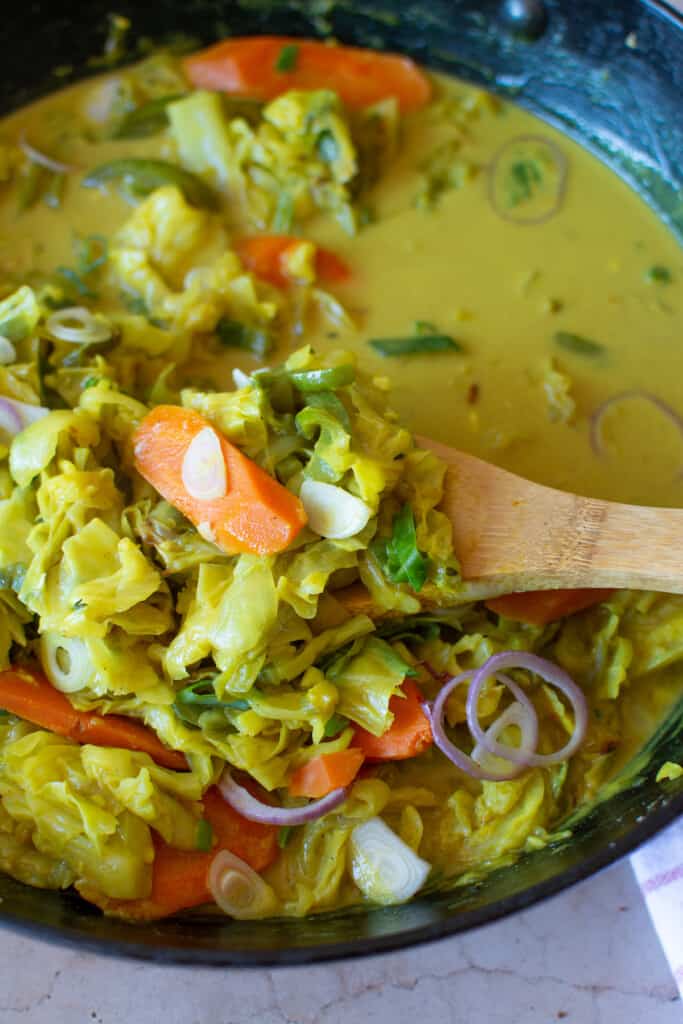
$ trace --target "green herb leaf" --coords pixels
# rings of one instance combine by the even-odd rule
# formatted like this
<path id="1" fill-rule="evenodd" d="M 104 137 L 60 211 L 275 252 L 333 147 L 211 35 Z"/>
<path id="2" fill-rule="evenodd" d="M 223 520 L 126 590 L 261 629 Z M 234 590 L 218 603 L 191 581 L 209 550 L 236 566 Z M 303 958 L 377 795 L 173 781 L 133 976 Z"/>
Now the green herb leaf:
<path id="1" fill-rule="evenodd" d="M 283 73 L 292 72 L 297 66 L 299 54 L 299 46 L 295 44 L 286 44 L 280 51 L 276 60 L 275 69 L 279 72 Z"/>
<path id="2" fill-rule="evenodd" d="M 345 716 L 335 713 L 327 721 L 324 728 L 324 738 L 333 738 L 342 733 L 349 724 L 349 720 Z"/>
<path id="3" fill-rule="evenodd" d="M 666 284 L 671 283 L 672 279 L 671 271 L 666 266 L 660 265 L 654 265 L 645 272 L 645 279 L 647 283 L 657 283 Z"/>
<path id="4" fill-rule="evenodd" d="M 463 352 L 463 347 L 461 343 L 448 335 L 438 334 L 417 334 L 411 337 L 374 339 L 369 340 L 369 345 L 384 357 L 395 357 L 405 355 L 423 354 L 449 351 L 454 352 Z"/>
<path id="5" fill-rule="evenodd" d="M 272 349 L 272 339 L 268 332 L 262 328 L 253 327 L 223 316 L 219 321 L 216 327 L 216 333 L 221 344 L 227 347 L 234 347 L 248 351 L 254 355 L 260 357 L 266 356 Z"/>
<path id="6" fill-rule="evenodd" d="M 574 333 L 563 331 L 559 331 L 554 334 L 554 340 L 557 345 L 565 350 L 577 355 L 594 358 L 604 354 L 606 350 L 603 344 Z"/>
<path id="7" fill-rule="evenodd" d="M 210 852 L 213 844 L 213 828 L 210 822 L 205 819 L 200 819 L 197 825 L 196 840 L 196 849 L 202 852 Z"/>
<path id="8" fill-rule="evenodd" d="M 406 503 L 394 519 L 391 537 L 378 539 L 371 544 L 371 550 L 379 562 L 385 576 L 391 581 L 396 583 L 407 582 L 415 592 L 419 592 L 427 579 L 428 571 L 428 559 L 418 550 L 414 515 L 410 505 Z"/>

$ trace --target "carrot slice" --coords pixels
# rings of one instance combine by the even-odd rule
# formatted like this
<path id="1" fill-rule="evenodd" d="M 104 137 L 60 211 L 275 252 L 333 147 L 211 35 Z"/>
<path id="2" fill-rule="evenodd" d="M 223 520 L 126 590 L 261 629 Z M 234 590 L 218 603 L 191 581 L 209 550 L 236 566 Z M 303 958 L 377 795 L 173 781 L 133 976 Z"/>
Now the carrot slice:
<path id="1" fill-rule="evenodd" d="M 279 288 L 286 288 L 294 282 L 287 269 L 287 255 L 301 243 L 301 239 L 285 235 L 264 235 L 236 239 L 232 244 L 244 267 L 260 278 Z M 337 283 L 348 279 L 351 273 L 349 268 L 334 252 L 321 248 L 316 248 L 315 261 L 316 276 L 324 283 Z"/>
<path id="2" fill-rule="evenodd" d="M 379 761 L 408 759 L 422 754 L 432 745 L 433 739 L 430 722 L 422 706 L 424 698 L 419 688 L 412 680 L 408 679 L 401 686 L 406 697 L 393 696 L 388 707 L 395 717 L 389 730 L 379 737 L 375 736 L 359 726 L 355 726 L 353 744 L 360 749 L 368 761 Z"/>
<path id="3" fill-rule="evenodd" d="M 193 497 L 183 484 L 183 461 L 190 443 L 205 428 L 214 429 L 208 421 L 196 411 L 177 406 L 161 405 L 156 407 L 143 419 L 133 438 L 135 461 L 138 472 L 168 501 L 180 511 L 227 553 L 249 552 L 259 554 L 275 553 L 285 549 L 299 532 L 306 521 L 304 510 L 298 498 L 280 484 L 216 431 L 225 465 L 228 488 L 224 496 L 205 500 Z"/>
<path id="4" fill-rule="evenodd" d="M 541 626 L 588 608 L 605 600 L 613 593 L 612 589 L 596 589 L 547 590 L 509 594 L 486 601 L 487 608 L 496 613 L 511 619 L 529 624 Z"/>
<path id="5" fill-rule="evenodd" d="M 289 783 L 289 791 L 292 796 L 300 797 L 321 798 L 336 789 L 348 786 L 356 776 L 364 760 L 364 754 L 359 749 L 349 748 L 342 751 L 317 756 L 298 768 L 293 774 Z"/>
<path id="6" fill-rule="evenodd" d="M 212 826 L 215 844 L 210 852 L 186 851 L 175 849 L 155 835 L 155 855 L 152 877 L 152 888 L 149 898 L 136 900 L 112 900 L 84 887 L 79 888 L 82 896 L 98 906 L 107 913 L 133 920 L 154 920 L 214 901 L 208 885 L 208 874 L 213 859 L 220 850 L 229 850 L 259 872 L 264 871 L 276 859 L 278 852 L 276 827 L 249 821 L 241 816 L 226 803 L 216 788 L 212 787 L 203 795 L 204 816 Z"/>
<path id="7" fill-rule="evenodd" d="M 290 89 L 329 89 L 335 91 L 349 108 L 360 108 L 394 96 L 403 112 L 419 109 L 431 98 L 431 85 L 425 74 L 408 58 L 354 47 L 331 45 L 318 41 L 282 36 L 258 36 L 227 39 L 183 60 L 184 71 L 193 86 L 227 93 L 232 95 L 266 101 Z M 283 50 L 289 59 L 287 69 L 283 68 Z"/>
<path id="8" fill-rule="evenodd" d="M 183 754 L 165 747 L 153 732 L 140 723 L 117 715 L 103 715 L 75 710 L 66 696 L 52 686 L 49 681 L 36 672 L 23 669 L 10 669 L 0 673 L 0 707 L 34 724 L 71 739 L 78 743 L 128 749 L 148 753 L 156 763 L 171 769 L 182 771 L 187 769 L 187 763 Z"/>

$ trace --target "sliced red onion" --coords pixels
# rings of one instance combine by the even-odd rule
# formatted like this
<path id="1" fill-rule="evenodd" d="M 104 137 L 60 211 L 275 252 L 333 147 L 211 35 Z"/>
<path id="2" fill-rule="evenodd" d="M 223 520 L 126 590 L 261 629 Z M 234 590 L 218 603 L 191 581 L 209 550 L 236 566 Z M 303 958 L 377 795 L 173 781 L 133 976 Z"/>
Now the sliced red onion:
<path id="1" fill-rule="evenodd" d="M 246 819 L 259 823 L 280 826 L 293 826 L 303 824 L 317 819 L 339 806 L 346 798 L 347 792 L 346 788 L 336 789 L 321 799 L 312 801 L 305 806 L 293 808 L 274 807 L 260 801 L 234 780 L 226 767 L 218 784 L 220 790 L 226 802 Z"/>
<path id="2" fill-rule="evenodd" d="M 33 163 L 41 166 L 55 173 L 62 174 L 72 173 L 76 171 L 76 167 L 57 160 L 47 155 L 33 146 L 32 146 L 23 135 L 19 141 L 19 145 L 27 158 Z"/>
<path id="3" fill-rule="evenodd" d="M 28 426 L 47 415 L 50 410 L 40 406 L 34 406 L 5 397 L 0 395 L 0 428 L 13 437 L 17 435 Z"/>
<path id="4" fill-rule="evenodd" d="M 602 425 L 604 417 L 613 405 L 624 400 L 635 399 L 640 399 L 650 403 L 669 419 L 683 437 L 683 417 L 672 407 L 655 395 L 639 389 L 632 389 L 617 394 L 608 399 L 596 408 L 590 419 L 590 440 L 593 451 L 598 456 L 605 456 L 605 451 L 602 434 Z"/>
<path id="5" fill-rule="evenodd" d="M 534 750 L 536 746 L 538 737 L 538 720 L 535 712 L 530 713 L 528 709 L 516 700 L 503 711 L 486 730 L 486 736 L 490 743 L 496 741 L 503 731 L 510 725 L 516 725 L 521 730 L 521 743 L 517 750 Z M 481 764 L 483 758 L 492 756 L 488 750 L 481 744 L 476 744 L 472 752 L 472 758 Z"/>
<path id="6" fill-rule="evenodd" d="M 482 781 L 508 781 L 521 775 L 527 765 L 517 764 L 507 771 L 497 771 L 485 768 L 453 744 L 446 734 L 444 720 L 446 702 L 457 687 L 472 678 L 472 672 L 466 672 L 452 679 L 444 685 L 438 695 L 429 714 L 434 741 L 436 745 L 448 759 L 469 776 Z M 531 705 L 534 718 L 536 718 L 535 711 Z M 515 689 L 519 689 L 514 683 Z"/>
<path id="7" fill-rule="evenodd" d="M 555 664 L 534 654 L 516 651 L 507 651 L 492 656 L 472 674 L 472 681 L 468 691 L 466 707 L 468 725 L 475 741 L 492 754 L 519 763 L 521 749 L 498 743 L 495 738 L 490 739 L 479 723 L 477 707 L 482 688 L 491 676 L 501 679 L 500 672 L 504 670 L 522 669 L 537 675 L 565 694 L 573 706 L 574 714 L 574 732 L 565 746 L 552 754 L 544 755 L 531 751 L 524 759 L 526 765 L 542 767 L 566 760 L 574 754 L 583 741 L 587 729 L 588 713 L 585 697 L 580 689 L 564 670 Z M 522 692 L 515 684 L 514 694 L 519 699 L 517 691 Z M 505 678 L 506 686 L 513 682 Z"/>
<path id="8" fill-rule="evenodd" d="M 560 148 L 551 140 L 539 135 L 528 134 L 513 137 L 500 147 L 488 167 L 487 191 L 491 206 L 502 220 L 522 226 L 532 226 L 546 222 L 558 213 L 565 195 L 568 172 L 568 160 Z M 550 154 L 557 169 L 558 177 L 553 203 L 543 213 L 529 217 L 511 212 L 501 207 L 498 201 L 496 185 L 498 171 L 509 149 L 520 144 L 533 144 L 544 147 Z"/>

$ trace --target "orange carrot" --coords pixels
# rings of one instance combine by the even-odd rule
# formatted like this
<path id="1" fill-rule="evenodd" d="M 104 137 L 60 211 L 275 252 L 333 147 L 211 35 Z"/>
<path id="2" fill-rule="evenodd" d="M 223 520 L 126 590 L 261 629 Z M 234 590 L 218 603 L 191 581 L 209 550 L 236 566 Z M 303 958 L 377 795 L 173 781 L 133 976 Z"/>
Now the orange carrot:
<path id="1" fill-rule="evenodd" d="M 195 411 L 178 406 L 156 406 L 143 420 L 133 438 L 135 463 L 139 473 L 168 501 L 180 511 L 227 553 L 248 552 L 260 554 L 276 553 L 287 547 L 304 525 L 306 518 L 300 500 L 280 484 L 216 431 L 225 464 L 227 487 L 225 496 L 206 500 L 198 499 L 189 494 L 183 482 L 183 461 L 190 443 L 205 428 L 213 429 L 209 421 Z"/>
<path id="2" fill-rule="evenodd" d="M 507 618 L 529 624 L 541 626 L 588 608 L 605 600 L 612 594 L 612 589 L 590 589 L 549 590 L 515 593 L 488 600 L 485 605 L 492 611 Z"/>
<path id="3" fill-rule="evenodd" d="M 229 850 L 259 872 L 265 870 L 277 857 L 277 828 L 249 821 L 241 816 L 225 802 L 217 789 L 213 787 L 204 794 L 204 818 L 209 821 L 213 830 L 214 846 L 210 852 L 184 851 L 171 847 L 155 835 L 155 855 L 152 876 L 152 888 L 149 898 L 134 900 L 111 900 L 85 887 L 80 888 L 81 894 L 106 912 L 132 920 L 153 920 L 214 901 L 208 885 L 208 874 L 213 859 L 220 850 Z"/>
<path id="4" fill-rule="evenodd" d="M 260 278 L 279 288 L 286 288 L 294 282 L 288 270 L 287 257 L 303 241 L 295 237 L 284 235 L 265 235 L 247 237 L 235 240 L 232 244 L 244 267 Z M 324 283 L 332 283 L 344 281 L 350 277 L 350 269 L 336 254 L 328 250 L 316 247 L 315 262 L 316 276 Z"/>
<path id="5" fill-rule="evenodd" d="M 291 777 L 289 784 L 289 791 L 292 796 L 300 797 L 321 798 L 336 789 L 348 786 L 356 776 L 364 760 L 364 755 L 359 749 L 349 748 L 342 751 L 317 756 L 298 768 Z"/>
<path id="6" fill-rule="evenodd" d="M 388 97 L 395 97 L 402 111 L 415 110 L 425 105 L 431 97 L 431 86 L 428 79 L 409 58 L 347 46 L 329 45 L 323 42 L 290 37 L 258 36 L 227 39 L 183 60 L 184 71 L 193 86 L 227 93 L 232 95 L 266 101 L 290 89 L 329 89 L 335 91 L 349 108 L 361 108 Z"/>
<path id="7" fill-rule="evenodd" d="M 411 680 L 406 680 L 401 687 L 406 697 L 394 696 L 388 705 L 395 718 L 388 731 L 378 738 L 359 726 L 355 726 L 353 744 L 360 749 L 368 761 L 400 760 L 414 757 L 426 751 L 432 744 L 433 740 L 430 722 L 422 707 L 423 696 L 418 686 Z"/>
<path id="8" fill-rule="evenodd" d="M 34 724 L 71 739 L 78 743 L 121 748 L 145 752 L 160 765 L 175 770 L 187 770 L 187 763 L 183 754 L 165 747 L 153 732 L 137 721 L 115 715 L 103 715 L 75 710 L 65 695 L 54 688 L 47 679 L 35 672 L 23 669 L 10 669 L 0 673 L 0 707 Z"/>

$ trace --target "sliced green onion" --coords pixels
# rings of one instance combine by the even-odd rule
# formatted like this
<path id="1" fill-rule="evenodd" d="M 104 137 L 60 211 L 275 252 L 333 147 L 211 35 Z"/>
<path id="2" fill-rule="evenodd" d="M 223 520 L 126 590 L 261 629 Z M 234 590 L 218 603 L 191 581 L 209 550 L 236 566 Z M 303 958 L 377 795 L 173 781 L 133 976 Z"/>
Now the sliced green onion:
<path id="1" fill-rule="evenodd" d="M 86 308 L 73 306 L 65 308 L 54 313 L 48 318 L 45 326 L 49 334 L 58 339 L 67 343 L 83 345 L 100 343 L 106 341 L 112 337 L 112 327 L 102 319 L 95 316 Z"/>
<path id="2" fill-rule="evenodd" d="M 389 828 L 381 818 L 375 817 L 356 826 L 350 835 L 351 872 L 354 881 L 364 896 L 375 903 L 390 905 L 401 903 L 410 899 L 422 888 L 431 870 L 430 864 L 421 858 Z"/>
<path id="3" fill-rule="evenodd" d="M 328 719 L 324 727 L 324 738 L 334 738 L 339 735 L 349 725 L 349 721 L 345 716 L 335 713 Z"/>
<path id="4" fill-rule="evenodd" d="M 671 271 L 666 266 L 660 265 L 654 265 L 647 270 L 645 274 L 645 280 L 649 283 L 657 283 L 666 284 L 671 283 L 672 279 Z"/>
<path id="5" fill-rule="evenodd" d="M 277 899 L 272 889 L 248 864 L 232 853 L 226 850 L 221 850 L 214 859 L 209 870 L 208 883 L 216 904 L 228 915 L 239 920 L 247 920 L 266 917 L 275 912 L 277 908 Z"/>
<path id="6" fill-rule="evenodd" d="M 282 190 L 279 194 L 272 222 L 272 229 L 274 233 L 283 234 L 288 234 L 291 230 L 294 218 L 294 204 L 293 197 L 286 190 Z"/>
<path id="7" fill-rule="evenodd" d="M 43 194 L 43 201 L 50 209 L 59 209 L 62 204 L 64 190 L 66 181 L 66 177 L 64 173 L 51 173 L 48 184 Z"/>
<path id="8" fill-rule="evenodd" d="M 574 333 L 563 331 L 557 331 L 554 335 L 554 340 L 557 345 L 565 350 L 577 355 L 594 358 L 604 354 L 606 350 L 604 345 L 593 340 Z"/>
<path id="9" fill-rule="evenodd" d="M 199 177 L 176 165 L 162 160 L 143 158 L 121 158 L 101 165 L 92 170 L 83 178 L 82 185 L 89 188 L 99 188 L 113 182 L 120 182 L 126 195 L 136 198 L 144 198 L 160 187 L 173 184 L 182 191 L 189 204 L 214 210 L 217 206 L 217 199 L 214 193 Z"/>
<path id="10" fill-rule="evenodd" d="M 316 143 L 316 150 L 321 159 L 328 163 L 332 163 L 339 158 L 339 146 L 337 140 L 331 131 L 325 129 L 318 137 Z"/>
<path id="11" fill-rule="evenodd" d="M 197 706 L 204 708 L 221 708 L 240 711 L 249 710 L 250 704 L 247 700 L 239 699 L 224 701 L 217 697 L 213 685 L 213 677 L 205 677 L 185 687 L 176 694 L 176 703 Z"/>
<path id="12" fill-rule="evenodd" d="M 299 52 L 299 46 L 295 44 L 286 44 L 280 51 L 276 60 L 275 68 L 278 72 L 285 73 L 294 71 L 298 62 Z"/>
<path id="13" fill-rule="evenodd" d="M 371 339 L 368 344 L 383 357 L 395 357 L 399 356 L 443 352 L 463 352 L 462 344 L 450 336 L 442 334 L 417 334 L 413 336 L 377 339 Z"/>
<path id="14" fill-rule="evenodd" d="M 128 113 L 119 124 L 112 137 L 119 139 L 142 138 L 156 134 L 164 129 L 168 124 L 167 105 L 183 98 L 183 93 L 177 93 L 156 98 L 148 102 Z"/>
<path id="15" fill-rule="evenodd" d="M 197 825 L 196 840 L 196 849 L 202 852 L 210 852 L 213 844 L 213 828 L 210 822 L 205 819 L 200 819 Z"/>
<path id="16" fill-rule="evenodd" d="M 83 690 L 91 683 L 94 673 L 94 669 L 87 646 L 79 637 L 66 637 L 53 633 L 45 633 L 41 639 L 40 650 L 42 663 L 49 680 L 58 691 L 65 693 L 73 693 Z"/>
<path id="17" fill-rule="evenodd" d="M 355 380 L 355 368 L 348 364 L 337 367 L 307 371 L 291 371 L 289 376 L 293 384 L 302 392 L 315 392 L 333 390 L 350 385 Z"/>
<path id="18" fill-rule="evenodd" d="M 216 333 L 221 344 L 227 347 L 235 347 L 248 351 L 254 355 L 263 358 L 272 350 L 272 339 L 269 333 L 262 328 L 251 326 L 223 316 L 219 321 L 216 327 Z"/>
<path id="19" fill-rule="evenodd" d="M 277 844 L 280 849 L 285 849 L 291 838 L 293 830 L 293 826 L 283 826 L 279 828 L 277 836 Z"/>

